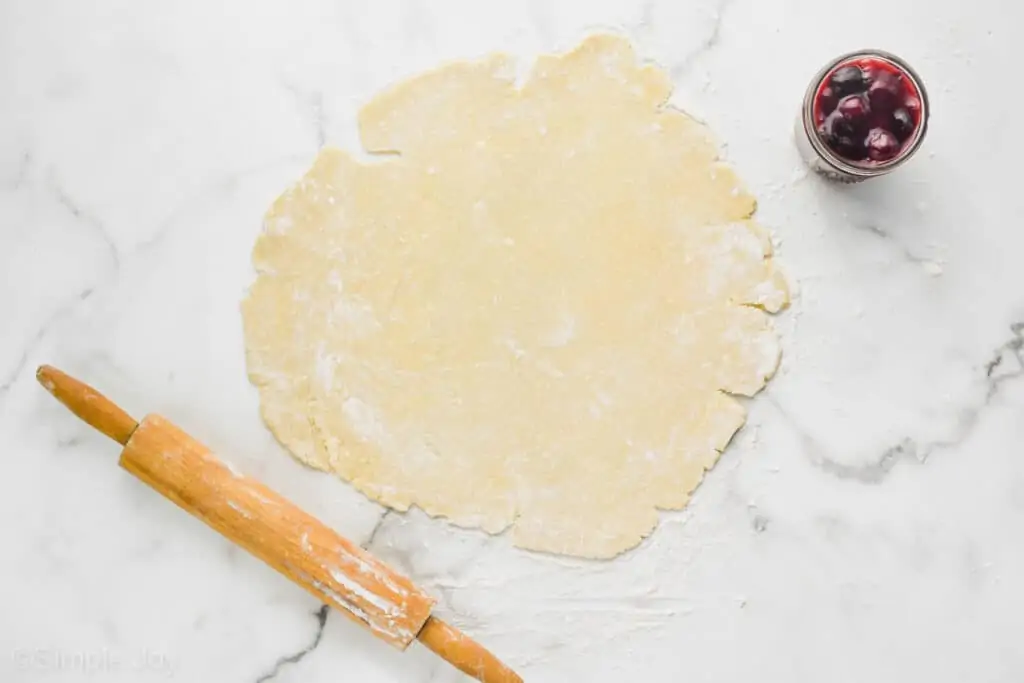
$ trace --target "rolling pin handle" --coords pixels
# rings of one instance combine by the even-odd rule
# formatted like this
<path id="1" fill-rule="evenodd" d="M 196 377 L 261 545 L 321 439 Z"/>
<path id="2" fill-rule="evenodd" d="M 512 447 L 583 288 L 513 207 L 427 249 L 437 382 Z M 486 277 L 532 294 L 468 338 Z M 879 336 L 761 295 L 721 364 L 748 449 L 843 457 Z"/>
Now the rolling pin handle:
<path id="1" fill-rule="evenodd" d="M 49 365 L 42 365 L 37 370 L 36 377 L 40 384 L 78 417 L 99 431 L 122 445 L 126 444 L 138 426 L 138 422 L 118 406 L 90 386 Z"/>
<path id="2" fill-rule="evenodd" d="M 422 644 L 461 671 L 483 683 L 523 683 L 523 679 L 506 666 L 490 652 L 457 629 L 434 616 L 430 616 L 417 637 Z"/>

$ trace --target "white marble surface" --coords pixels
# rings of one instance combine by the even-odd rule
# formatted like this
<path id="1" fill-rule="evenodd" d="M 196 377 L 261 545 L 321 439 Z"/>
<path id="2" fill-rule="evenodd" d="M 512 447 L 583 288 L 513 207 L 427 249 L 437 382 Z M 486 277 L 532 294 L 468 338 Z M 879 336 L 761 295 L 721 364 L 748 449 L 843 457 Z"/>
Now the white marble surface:
<path id="1" fill-rule="evenodd" d="M 345 533 L 365 542 L 440 598 L 439 612 L 486 643 L 531 683 L 652 681 L 1007 682 L 1024 680 L 1024 237 L 1019 169 L 1021 89 L 1009 87 L 1021 62 L 1020 7 L 1004 0 L 862 0 L 845 8 L 819 0 L 481 1 L 373 0 L 266 1 L 6 0 L 0 3 L 0 511 L 4 532 L 0 610 L 0 680 L 264 682 L 454 683 L 465 679 L 423 650 L 393 651 L 191 519 L 115 466 L 117 448 L 72 418 L 33 382 L 34 366 L 49 361 L 94 383 L 138 415 L 160 411 Z M 245 379 L 238 302 L 251 277 L 249 250 L 269 201 L 304 170 L 321 144 L 355 145 L 354 112 L 376 89 L 443 60 L 508 49 L 524 56 L 573 45 L 587 30 L 620 29 L 674 74 L 677 103 L 706 120 L 727 144 L 726 154 L 761 199 L 761 219 L 778 235 L 780 260 L 799 289 L 793 309 L 777 320 L 786 347 L 782 372 L 751 406 L 750 421 L 684 513 L 669 514 L 643 547 L 613 562 L 582 562 L 535 555 L 416 514 L 386 514 L 335 479 L 303 470 L 276 445 L 258 419 L 256 396 Z M 931 86 L 934 122 L 921 157 L 889 179 L 844 189 L 803 173 L 789 133 L 806 80 L 828 57 L 870 44 L 905 55 Z"/>

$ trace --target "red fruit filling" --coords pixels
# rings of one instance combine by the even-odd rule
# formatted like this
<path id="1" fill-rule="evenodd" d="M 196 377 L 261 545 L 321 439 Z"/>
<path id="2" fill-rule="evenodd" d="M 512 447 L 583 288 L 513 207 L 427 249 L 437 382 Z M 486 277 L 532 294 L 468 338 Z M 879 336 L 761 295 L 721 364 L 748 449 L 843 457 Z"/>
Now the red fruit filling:
<path id="1" fill-rule="evenodd" d="M 921 97 L 910 77 L 892 62 L 876 58 L 867 57 L 844 62 L 833 69 L 820 84 L 814 103 L 814 116 L 819 137 L 836 155 L 848 161 L 866 164 L 886 162 L 898 157 L 921 123 Z"/>

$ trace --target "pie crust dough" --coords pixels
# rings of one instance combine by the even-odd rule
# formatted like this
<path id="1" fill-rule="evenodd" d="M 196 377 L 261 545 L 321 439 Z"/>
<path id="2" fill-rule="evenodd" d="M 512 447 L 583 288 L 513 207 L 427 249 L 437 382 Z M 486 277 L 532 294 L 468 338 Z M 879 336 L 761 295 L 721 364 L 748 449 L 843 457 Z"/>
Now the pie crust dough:
<path id="1" fill-rule="evenodd" d="M 516 63 L 505 54 L 446 66 L 391 87 L 363 108 L 358 120 L 367 162 L 337 149 L 323 150 L 306 176 L 272 205 L 252 256 L 258 275 L 243 305 L 249 375 L 260 392 L 262 416 L 278 439 L 303 463 L 336 473 L 376 501 L 402 511 L 413 505 L 456 524 L 496 533 L 511 527 L 512 540 L 523 548 L 596 558 L 611 557 L 638 544 L 657 524 L 657 509 L 681 509 L 745 418 L 744 407 L 728 394 L 754 395 L 776 371 L 780 352 L 768 315 L 788 303 L 787 287 L 771 260 L 771 243 L 751 219 L 756 202 L 719 155 L 706 127 L 666 103 L 672 86 L 662 69 L 639 63 L 626 39 L 597 34 L 566 54 L 541 56 L 523 83 L 516 84 Z"/>

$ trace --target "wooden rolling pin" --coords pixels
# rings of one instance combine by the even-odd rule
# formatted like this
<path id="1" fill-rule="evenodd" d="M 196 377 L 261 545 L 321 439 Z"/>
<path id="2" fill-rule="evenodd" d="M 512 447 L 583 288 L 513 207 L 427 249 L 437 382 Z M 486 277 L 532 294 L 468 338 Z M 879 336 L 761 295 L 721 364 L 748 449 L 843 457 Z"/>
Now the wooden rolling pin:
<path id="1" fill-rule="evenodd" d="M 460 670 L 484 683 L 522 683 L 522 679 L 476 642 L 453 627 L 430 615 L 434 600 L 402 576 L 256 480 L 244 476 L 216 458 L 210 450 L 159 415 L 149 415 L 139 423 L 112 402 L 87 385 L 48 365 L 38 368 L 37 380 L 79 418 L 124 446 L 119 464 L 169 499 L 345 615 L 370 629 L 375 634 L 403 651 L 415 638 Z"/>

